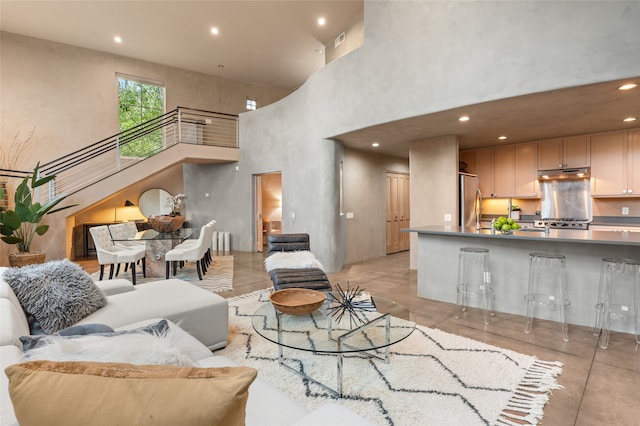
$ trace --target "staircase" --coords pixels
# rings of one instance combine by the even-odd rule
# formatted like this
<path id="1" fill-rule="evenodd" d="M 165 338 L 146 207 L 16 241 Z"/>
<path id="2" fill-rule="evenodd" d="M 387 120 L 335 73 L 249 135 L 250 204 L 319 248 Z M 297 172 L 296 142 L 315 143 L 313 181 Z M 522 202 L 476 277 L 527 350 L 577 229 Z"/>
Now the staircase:
<path id="1" fill-rule="evenodd" d="M 237 136 L 238 116 L 183 107 L 179 107 L 160 116 L 47 163 L 40 165 L 40 176 L 57 175 L 56 179 L 50 183 L 48 190 L 35 194 L 42 204 L 55 194 L 64 193 L 82 201 L 82 206 L 86 207 L 125 187 L 122 182 L 130 183 L 138 181 L 178 163 L 187 162 L 205 163 L 238 161 L 239 157 Z M 5 180 L 10 193 L 29 172 L 0 169 L 0 181 Z"/>

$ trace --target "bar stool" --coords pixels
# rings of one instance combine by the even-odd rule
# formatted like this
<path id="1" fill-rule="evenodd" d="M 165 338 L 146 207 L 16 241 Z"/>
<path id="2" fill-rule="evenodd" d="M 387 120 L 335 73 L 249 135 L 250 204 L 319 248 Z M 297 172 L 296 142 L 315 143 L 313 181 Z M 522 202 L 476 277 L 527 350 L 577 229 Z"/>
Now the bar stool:
<path id="1" fill-rule="evenodd" d="M 570 301 L 565 298 L 566 288 L 566 258 L 563 254 L 549 253 L 529 253 L 530 258 L 528 292 L 525 296 L 525 301 L 527 304 L 527 322 L 525 330 L 527 334 L 531 333 L 533 324 L 534 310 L 536 306 L 544 307 L 554 309 L 558 309 L 560 313 L 560 321 L 562 325 L 562 335 L 565 342 L 569 342 L 566 314 L 566 310 L 570 305 Z"/>
<path id="2" fill-rule="evenodd" d="M 484 311 L 484 324 L 489 325 L 489 315 L 493 316 L 492 305 L 492 300 L 493 290 L 491 286 L 491 274 L 489 270 L 489 250 L 484 248 L 470 247 L 464 247 L 459 250 L 458 269 L 457 300 L 458 309 L 455 317 L 460 318 L 463 311 L 467 310 L 469 298 L 476 298 L 480 299 L 480 305 Z"/>
<path id="3" fill-rule="evenodd" d="M 635 326 L 635 333 L 636 343 L 640 344 L 640 319 L 639 308 L 640 302 L 640 261 L 629 259 L 602 258 L 598 297 L 598 301 L 595 306 L 596 312 L 596 321 L 594 329 L 594 336 L 601 333 L 600 344 L 601 349 L 607 349 L 608 345 L 611 327 L 611 320 L 627 321 L 633 319 Z"/>

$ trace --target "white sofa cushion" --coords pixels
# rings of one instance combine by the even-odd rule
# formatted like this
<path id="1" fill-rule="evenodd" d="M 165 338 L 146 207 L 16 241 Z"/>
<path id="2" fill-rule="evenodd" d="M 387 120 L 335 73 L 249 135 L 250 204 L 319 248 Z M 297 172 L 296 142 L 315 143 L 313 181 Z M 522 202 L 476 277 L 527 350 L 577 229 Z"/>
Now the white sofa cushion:
<path id="1" fill-rule="evenodd" d="M 251 385 L 249 389 L 249 396 L 246 409 L 246 426 L 280 426 L 292 424 L 307 415 L 308 411 L 290 398 L 268 383 L 261 379 L 261 375 L 258 371 L 258 377 Z M 236 366 L 240 365 L 230 359 L 222 356 L 212 356 L 202 360 L 197 364 L 201 367 L 215 367 Z"/>
<path id="2" fill-rule="evenodd" d="M 19 363 L 23 361 L 23 353 L 18 347 L 11 345 L 6 345 L 4 346 L 0 346 L 0 367 L 1 371 L 0 378 L 0 425 L 5 426 L 18 424 L 14 412 L 8 389 L 8 379 L 4 372 L 5 368 L 11 365 Z"/>
<path id="3" fill-rule="evenodd" d="M 21 336 L 29 335 L 30 333 L 28 324 L 25 316 L 19 304 L 14 304 L 7 298 L 0 298 L 0 345 L 15 345 L 22 348 L 19 338 Z"/>
<path id="4" fill-rule="evenodd" d="M 220 348 L 225 346 L 228 332 L 228 304 L 226 299 L 219 295 L 210 292 L 185 281 L 177 279 L 170 279 L 136 285 L 134 291 L 116 294 L 108 297 L 108 302 L 106 306 L 81 320 L 77 324 L 100 323 L 116 328 L 138 321 L 142 318 L 165 318 L 172 321 L 212 349 Z"/>
<path id="5" fill-rule="evenodd" d="M 136 290 L 134 286 L 129 280 L 116 278 L 117 279 L 95 281 L 95 283 L 102 292 L 107 296 Z"/>

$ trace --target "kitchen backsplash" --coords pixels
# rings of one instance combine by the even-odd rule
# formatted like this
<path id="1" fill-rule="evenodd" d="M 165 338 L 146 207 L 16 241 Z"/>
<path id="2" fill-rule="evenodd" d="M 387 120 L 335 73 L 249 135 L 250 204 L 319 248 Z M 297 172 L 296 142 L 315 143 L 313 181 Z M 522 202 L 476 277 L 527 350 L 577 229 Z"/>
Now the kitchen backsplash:
<path id="1" fill-rule="evenodd" d="M 607 221 L 616 221 L 618 217 L 620 222 L 637 221 L 640 216 L 640 198 L 597 198 L 593 200 L 593 218 L 606 218 Z M 492 216 L 507 215 L 508 199 L 501 198 L 499 199 L 485 199 L 483 202 L 483 215 Z M 537 211 L 540 211 L 541 203 L 540 199 L 518 199 L 514 198 L 512 201 L 512 206 L 517 205 L 521 210 L 521 217 L 535 217 Z M 624 215 L 622 213 L 624 207 L 628 208 L 628 214 Z"/>

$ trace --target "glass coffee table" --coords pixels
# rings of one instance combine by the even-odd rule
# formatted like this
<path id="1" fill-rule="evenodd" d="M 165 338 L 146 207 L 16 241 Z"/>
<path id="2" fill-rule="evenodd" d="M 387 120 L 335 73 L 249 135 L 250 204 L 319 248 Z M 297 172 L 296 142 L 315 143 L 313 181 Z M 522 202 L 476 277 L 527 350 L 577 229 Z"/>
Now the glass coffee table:
<path id="1" fill-rule="evenodd" d="M 283 314 L 275 310 L 271 303 L 266 303 L 254 312 L 252 319 L 252 326 L 259 335 L 277 345 L 280 365 L 342 398 L 343 356 L 355 353 L 365 353 L 369 356 L 377 358 L 389 363 L 390 346 L 408 337 L 416 327 L 414 315 L 406 308 L 392 301 L 372 295 L 374 307 L 369 310 L 357 311 L 360 320 L 346 312 L 341 315 L 339 310 L 331 309 L 336 303 L 328 301 L 318 310 L 308 315 L 296 316 Z M 310 377 L 303 372 L 287 364 L 283 352 L 284 347 L 319 354 L 335 354 L 337 358 L 337 385 L 335 389 Z"/>

